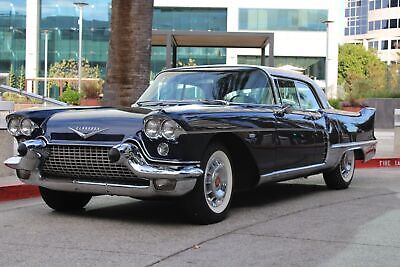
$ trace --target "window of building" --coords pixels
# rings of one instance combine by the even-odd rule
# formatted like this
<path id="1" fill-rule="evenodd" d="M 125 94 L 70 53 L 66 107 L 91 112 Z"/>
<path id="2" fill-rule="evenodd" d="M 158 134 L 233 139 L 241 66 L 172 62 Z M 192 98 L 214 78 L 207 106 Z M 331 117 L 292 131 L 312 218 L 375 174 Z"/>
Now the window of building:
<path id="1" fill-rule="evenodd" d="M 328 11 L 326 10 L 291 9 L 251 9 L 243 8 L 239 10 L 239 30 L 280 31 L 326 31 L 325 25 L 320 21 L 326 20 L 328 16 Z"/>
<path id="2" fill-rule="evenodd" d="M 398 24 L 397 26 L 398 19 L 390 19 L 390 28 L 397 28 Z"/>
<path id="3" fill-rule="evenodd" d="M 400 40 L 392 40 L 391 43 L 391 49 L 400 49 Z"/>
<path id="4" fill-rule="evenodd" d="M 375 9 L 380 9 L 381 7 L 381 0 L 375 0 Z"/>
<path id="5" fill-rule="evenodd" d="M 371 21 L 370 20 L 368 30 L 371 31 L 375 30 L 374 29 L 374 23 L 375 22 Z"/>
<path id="6" fill-rule="evenodd" d="M 369 41 L 368 44 L 368 48 L 378 49 L 378 41 Z"/>
<path id="7" fill-rule="evenodd" d="M 390 7 L 398 7 L 399 5 L 399 4 L 398 0 L 391 0 L 390 3 Z"/>
<path id="8" fill-rule="evenodd" d="M 381 50 L 387 50 L 388 48 L 388 40 L 382 40 L 381 43 Z"/>
<path id="9" fill-rule="evenodd" d="M 370 1 L 369 4 L 369 10 L 374 10 L 374 1 Z"/>
<path id="10" fill-rule="evenodd" d="M 389 6 L 389 0 L 382 0 L 382 8 L 388 8 Z"/>
<path id="11" fill-rule="evenodd" d="M 389 27 L 389 21 L 387 20 L 382 20 L 382 24 L 381 29 L 388 29 Z"/>
<path id="12" fill-rule="evenodd" d="M 376 30 L 380 30 L 381 28 L 381 22 L 382 21 L 378 20 L 376 22 L 375 20 L 375 25 L 374 29 Z"/>

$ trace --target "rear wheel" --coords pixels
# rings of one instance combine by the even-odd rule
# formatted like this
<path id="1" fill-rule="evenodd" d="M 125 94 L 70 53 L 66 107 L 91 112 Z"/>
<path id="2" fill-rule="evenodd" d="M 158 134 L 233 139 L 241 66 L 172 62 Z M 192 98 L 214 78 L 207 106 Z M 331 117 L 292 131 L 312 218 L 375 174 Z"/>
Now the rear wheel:
<path id="1" fill-rule="evenodd" d="M 40 192 L 43 199 L 48 206 L 53 209 L 57 211 L 69 211 L 81 209 L 88 204 L 92 196 L 87 194 L 71 192 L 57 191 L 42 187 L 39 187 Z"/>
<path id="2" fill-rule="evenodd" d="M 335 189 L 344 189 L 348 187 L 352 181 L 354 175 L 355 165 L 355 158 L 354 151 L 346 151 L 343 155 L 338 165 L 332 171 L 326 172 L 323 174 L 325 182 L 328 188 Z"/>
<path id="3" fill-rule="evenodd" d="M 206 152 L 201 164 L 204 174 L 204 175 L 197 180 L 194 190 L 184 197 L 182 201 L 187 214 L 195 223 L 202 224 L 209 224 L 218 222 L 223 220 L 227 215 L 231 201 L 233 186 L 233 173 L 230 156 L 228 150 L 223 146 L 219 144 L 214 144 L 209 147 Z"/>

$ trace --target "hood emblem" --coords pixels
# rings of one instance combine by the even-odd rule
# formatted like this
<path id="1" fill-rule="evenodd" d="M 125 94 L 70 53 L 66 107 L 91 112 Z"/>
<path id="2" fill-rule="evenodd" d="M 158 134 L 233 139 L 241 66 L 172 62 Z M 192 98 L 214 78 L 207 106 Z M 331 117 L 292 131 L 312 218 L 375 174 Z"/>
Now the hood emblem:
<path id="1" fill-rule="evenodd" d="M 67 127 L 82 138 L 85 139 L 87 139 L 95 135 L 105 131 L 109 129 L 107 128 L 102 129 L 98 127 L 84 126 L 80 126 L 76 127 L 73 128 L 69 127 Z"/>

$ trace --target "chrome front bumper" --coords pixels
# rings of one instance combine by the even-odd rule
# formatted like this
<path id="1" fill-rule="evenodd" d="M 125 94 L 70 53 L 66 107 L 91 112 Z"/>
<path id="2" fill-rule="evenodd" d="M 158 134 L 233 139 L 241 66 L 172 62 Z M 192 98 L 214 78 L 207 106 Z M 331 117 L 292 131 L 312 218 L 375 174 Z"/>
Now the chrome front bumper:
<path id="1" fill-rule="evenodd" d="M 96 194 L 101 194 L 127 196 L 141 198 L 148 198 L 162 196 L 181 196 L 191 191 L 194 187 L 198 177 L 203 175 L 203 172 L 199 166 L 195 165 L 186 166 L 168 165 L 152 165 L 147 162 L 136 145 L 129 143 L 124 143 L 111 148 L 109 156 L 111 162 L 118 164 L 125 165 L 136 177 L 149 180 L 149 185 L 140 185 L 130 184 L 128 180 L 123 182 L 116 182 L 112 181 L 100 182 L 88 179 L 64 179 L 57 177 L 43 177 L 40 173 L 40 167 L 48 155 L 46 153 L 46 143 L 43 139 L 27 140 L 19 145 L 18 151 L 20 155 L 7 159 L 4 164 L 13 169 L 17 170 L 17 174 L 21 181 L 25 183 L 44 187 L 55 190 L 64 191 L 82 192 Z"/>

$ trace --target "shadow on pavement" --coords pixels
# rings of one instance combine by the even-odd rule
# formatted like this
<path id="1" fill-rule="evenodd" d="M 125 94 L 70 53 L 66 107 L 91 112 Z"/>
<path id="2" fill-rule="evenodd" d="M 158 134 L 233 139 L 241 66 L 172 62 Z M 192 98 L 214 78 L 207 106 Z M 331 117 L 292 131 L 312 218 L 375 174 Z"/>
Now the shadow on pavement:
<path id="1" fill-rule="evenodd" d="M 133 223 L 162 224 L 181 224 L 187 222 L 178 201 L 177 200 L 157 201 L 153 200 L 143 201 L 132 200 L 132 202 L 120 204 L 114 204 L 110 203 L 110 206 L 106 206 L 98 208 L 91 208 L 90 203 L 88 209 L 67 214 L 90 219 L 96 218 L 101 219 L 110 219 L 120 221 L 128 221 Z M 252 190 L 238 193 L 234 195 L 231 210 L 238 208 L 267 206 L 271 204 L 320 192 L 326 190 L 325 186 L 318 185 L 281 183 L 279 184 L 270 184 L 264 185 Z"/>

